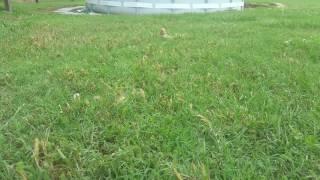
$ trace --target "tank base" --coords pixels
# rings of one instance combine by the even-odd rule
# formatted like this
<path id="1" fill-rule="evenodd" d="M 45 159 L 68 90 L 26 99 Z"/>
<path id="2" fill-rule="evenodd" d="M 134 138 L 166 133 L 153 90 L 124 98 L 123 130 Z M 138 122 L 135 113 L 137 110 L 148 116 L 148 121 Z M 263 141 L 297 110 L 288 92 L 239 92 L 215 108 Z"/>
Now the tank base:
<path id="1" fill-rule="evenodd" d="M 231 10 L 241 10 L 244 8 L 244 4 L 243 0 L 138 0 L 115 0 L 111 1 L 107 0 L 87 0 L 86 6 L 89 11 L 112 14 L 171 14 L 194 13 L 201 13 L 222 11 Z"/>

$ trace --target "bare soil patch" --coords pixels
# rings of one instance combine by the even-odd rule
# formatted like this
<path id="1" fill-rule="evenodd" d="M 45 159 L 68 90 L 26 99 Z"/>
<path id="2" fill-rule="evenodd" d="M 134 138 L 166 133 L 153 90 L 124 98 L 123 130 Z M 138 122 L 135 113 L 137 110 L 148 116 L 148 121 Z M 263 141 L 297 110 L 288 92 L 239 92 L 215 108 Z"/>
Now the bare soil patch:
<path id="1" fill-rule="evenodd" d="M 245 8 L 285 8 L 288 7 L 284 4 L 275 2 L 270 2 L 272 3 L 245 3 Z"/>

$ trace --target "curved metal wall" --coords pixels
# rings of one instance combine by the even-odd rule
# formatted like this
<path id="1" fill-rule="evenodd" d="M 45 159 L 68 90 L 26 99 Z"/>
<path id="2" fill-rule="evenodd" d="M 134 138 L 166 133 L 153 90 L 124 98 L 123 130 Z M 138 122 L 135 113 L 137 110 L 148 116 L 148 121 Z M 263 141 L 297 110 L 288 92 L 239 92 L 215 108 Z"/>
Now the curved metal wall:
<path id="1" fill-rule="evenodd" d="M 244 0 L 87 0 L 87 8 L 92 11 L 96 12 L 109 13 L 120 13 L 143 14 L 150 14 L 173 13 L 180 13 L 203 12 L 210 12 L 228 10 L 239 10 L 243 9 L 244 5 Z"/>

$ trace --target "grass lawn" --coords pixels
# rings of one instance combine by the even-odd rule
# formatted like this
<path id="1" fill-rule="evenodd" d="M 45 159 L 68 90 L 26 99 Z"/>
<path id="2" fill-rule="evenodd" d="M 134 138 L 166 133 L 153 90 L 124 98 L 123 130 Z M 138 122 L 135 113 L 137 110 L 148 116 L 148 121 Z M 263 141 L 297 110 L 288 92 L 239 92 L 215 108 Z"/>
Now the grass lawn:
<path id="1" fill-rule="evenodd" d="M 72 16 L 55 14 L 51 11 L 59 7 L 85 4 L 81 0 L 43 0 L 38 4 L 15 1 L 12 14 L 0 11 L 0 179 L 177 179 L 320 179 L 320 0 L 278 0 L 289 7 L 285 9 L 249 9 L 242 12 L 227 12 L 208 14 L 130 16 L 126 15 Z M 163 26 L 172 38 L 162 38 L 159 34 Z M 1 1 L 0 9 L 4 9 Z"/>

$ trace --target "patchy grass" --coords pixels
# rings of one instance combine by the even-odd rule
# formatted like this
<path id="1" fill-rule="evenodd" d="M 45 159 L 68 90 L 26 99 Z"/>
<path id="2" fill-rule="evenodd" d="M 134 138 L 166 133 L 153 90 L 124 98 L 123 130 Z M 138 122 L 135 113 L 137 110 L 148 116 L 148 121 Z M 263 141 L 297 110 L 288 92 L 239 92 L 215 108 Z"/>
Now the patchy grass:
<path id="1" fill-rule="evenodd" d="M 320 41 L 319 29 L 320 3 L 316 0 L 282 0 L 287 9 L 252 9 L 241 12 L 228 12 L 209 14 L 168 15 L 154 16 L 130 16 L 124 15 L 110 16 L 66 16 L 52 13 L 48 10 L 69 5 L 78 5 L 84 3 L 79 1 L 51 1 L 38 3 L 14 3 L 14 14 L 0 12 L 0 179 L 44 179 L 48 178 L 87 179 L 110 178 L 127 179 L 261 179 L 318 179 L 320 175 L 320 78 Z M 168 39 L 160 35 L 161 28 L 165 28 Z"/>

